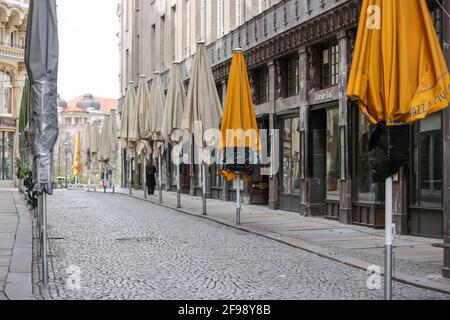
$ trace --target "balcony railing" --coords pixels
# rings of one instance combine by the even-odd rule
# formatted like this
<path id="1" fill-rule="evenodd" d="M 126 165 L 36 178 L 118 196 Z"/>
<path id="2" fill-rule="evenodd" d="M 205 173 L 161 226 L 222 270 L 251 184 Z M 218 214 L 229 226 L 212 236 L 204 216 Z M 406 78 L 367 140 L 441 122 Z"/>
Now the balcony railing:
<path id="1" fill-rule="evenodd" d="M 0 56 L 4 56 L 17 59 L 23 60 L 24 58 L 24 53 L 25 53 L 24 49 L 18 48 L 14 48 L 2 45 L 0 47 Z"/>

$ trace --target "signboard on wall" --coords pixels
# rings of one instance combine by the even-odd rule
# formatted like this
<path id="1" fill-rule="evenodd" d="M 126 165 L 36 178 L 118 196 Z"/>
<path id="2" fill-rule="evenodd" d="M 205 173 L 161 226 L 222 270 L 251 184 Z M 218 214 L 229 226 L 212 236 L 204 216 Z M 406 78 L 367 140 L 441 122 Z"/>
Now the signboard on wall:
<path id="1" fill-rule="evenodd" d="M 16 118 L 6 117 L 1 117 L 0 115 L 0 131 L 16 131 L 17 127 L 17 120 Z"/>

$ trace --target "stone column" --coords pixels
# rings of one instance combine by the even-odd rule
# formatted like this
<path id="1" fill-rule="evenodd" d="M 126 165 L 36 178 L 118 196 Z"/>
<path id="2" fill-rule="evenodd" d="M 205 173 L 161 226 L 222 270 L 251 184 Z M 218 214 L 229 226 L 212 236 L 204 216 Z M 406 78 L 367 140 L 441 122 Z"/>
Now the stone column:
<path id="1" fill-rule="evenodd" d="M 299 90 L 300 100 L 300 135 L 305 138 L 301 138 L 301 145 L 301 149 L 304 156 L 301 160 L 301 168 L 300 191 L 300 214 L 305 216 L 308 215 L 309 195 L 309 190 L 308 186 L 309 182 L 308 175 L 308 138 L 308 122 L 309 118 L 308 99 L 308 60 L 305 46 L 299 49 L 299 82 L 300 86 Z"/>
<path id="2" fill-rule="evenodd" d="M 340 191 L 340 202 L 339 219 L 342 224 L 352 224 L 352 191 L 351 168 L 350 163 L 351 157 L 350 152 L 351 140 L 350 138 L 351 134 L 349 124 L 349 108 L 346 93 L 348 81 L 348 76 L 351 62 L 348 60 L 349 56 L 348 52 L 349 48 L 349 40 L 345 31 L 342 31 L 337 34 L 339 45 L 340 62 L 339 67 L 339 113 L 340 135 L 340 159 L 341 171 L 343 168 L 346 172 L 341 172 Z"/>
<path id="3" fill-rule="evenodd" d="M 276 94 L 276 76 L 275 65 L 273 61 L 268 62 L 269 72 L 269 122 L 270 130 L 273 130 L 277 128 L 276 120 L 275 116 Z M 275 210 L 279 209 L 279 182 L 278 173 L 277 173 L 269 178 L 269 207 L 271 210 Z M 277 154 L 276 155 L 272 155 L 272 157 L 276 156 L 278 157 L 281 155 Z"/>
<path id="4" fill-rule="evenodd" d="M 444 242 L 446 245 L 450 245 L 450 164 L 448 160 L 450 157 L 450 110 L 448 109 L 443 112 L 443 121 L 444 125 L 443 127 L 444 149 L 444 159 L 448 159 L 444 163 Z M 450 66 L 450 20 L 444 15 L 443 23 L 444 43 L 444 52 L 446 57 L 447 65 Z M 444 248 L 444 259 L 443 276 L 450 279 L 450 248 Z M 450 12 L 450 0 L 444 0 L 443 4 L 447 12 Z"/>

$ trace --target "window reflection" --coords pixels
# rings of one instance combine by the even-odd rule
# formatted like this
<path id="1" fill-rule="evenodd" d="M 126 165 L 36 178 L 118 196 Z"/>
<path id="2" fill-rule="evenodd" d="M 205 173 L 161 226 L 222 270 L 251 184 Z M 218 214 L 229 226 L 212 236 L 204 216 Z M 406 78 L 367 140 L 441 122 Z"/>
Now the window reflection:
<path id="1" fill-rule="evenodd" d="M 0 71 L 0 114 L 5 115 L 11 115 L 12 113 L 12 78 L 10 74 L 4 71 Z"/>
<path id="2" fill-rule="evenodd" d="M 300 141 L 299 122 L 299 118 L 286 119 L 282 121 L 283 142 L 282 143 L 283 147 L 282 160 L 282 192 L 285 194 L 300 194 Z"/>
<path id="3" fill-rule="evenodd" d="M 14 134 L 9 132 L 0 132 L 0 156 L 1 154 L 0 163 L 0 180 L 13 180 L 13 144 Z"/>
<path id="4" fill-rule="evenodd" d="M 372 182 L 369 165 L 369 152 L 368 148 L 369 144 L 369 124 L 363 113 L 356 109 L 357 115 L 356 136 L 357 138 L 356 145 L 355 168 L 356 166 L 355 179 L 355 199 L 357 202 L 373 204 L 380 204 L 384 203 L 384 183 L 376 184 Z"/>
<path id="5" fill-rule="evenodd" d="M 326 144 L 327 156 L 326 160 L 327 188 L 327 200 L 339 200 L 339 176 L 340 178 L 339 169 L 339 146 L 340 142 L 339 131 L 339 110 L 337 109 L 327 110 L 327 135 Z"/>
<path id="6" fill-rule="evenodd" d="M 412 200 L 413 205 L 427 207 L 434 207 L 441 208 L 443 201 L 443 162 L 442 118 L 440 114 L 434 114 L 414 125 L 413 133 L 413 152 L 412 175 Z"/>

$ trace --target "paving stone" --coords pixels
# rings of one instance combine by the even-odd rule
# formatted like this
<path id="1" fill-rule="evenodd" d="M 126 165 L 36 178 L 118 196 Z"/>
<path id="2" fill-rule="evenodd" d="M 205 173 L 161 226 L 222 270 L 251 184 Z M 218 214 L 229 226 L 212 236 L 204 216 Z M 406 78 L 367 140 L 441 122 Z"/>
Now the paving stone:
<path id="1" fill-rule="evenodd" d="M 368 275 L 363 271 L 281 243 L 203 219 L 183 214 L 129 197 L 109 194 L 78 192 L 55 192 L 54 196 L 48 198 L 49 237 L 58 239 L 50 240 L 51 267 L 50 278 L 50 289 L 46 290 L 35 280 L 34 290 L 41 299 L 115 299 L 247 299 L 383 299 L 383 290 L 368 290 L 366 286 Z M 450 299 L 449 295 L 402 284 L 394 283 L 395 299 Z M 73 286 L 67 286 L 68 280 L 77 280 L 79 274 L 80 290 Z M 35 250 L 34 271 L 40 269 Z M 289 218 L 280 222 L 287 225 L 295 220 Z"/>

